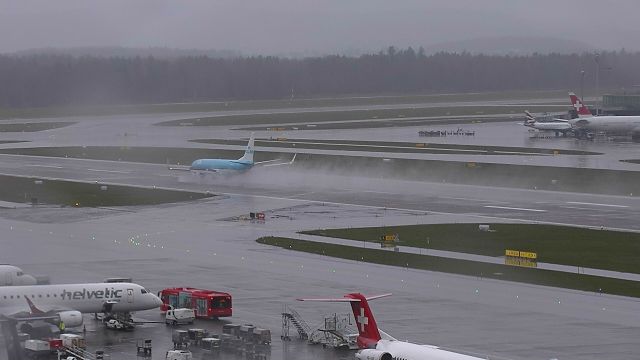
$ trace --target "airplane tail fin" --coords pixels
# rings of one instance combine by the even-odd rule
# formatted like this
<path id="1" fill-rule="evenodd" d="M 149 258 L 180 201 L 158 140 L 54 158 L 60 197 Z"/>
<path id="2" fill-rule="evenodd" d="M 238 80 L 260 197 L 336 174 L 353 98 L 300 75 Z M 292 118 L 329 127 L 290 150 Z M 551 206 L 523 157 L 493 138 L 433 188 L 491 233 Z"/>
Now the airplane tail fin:
<path id="1" fill-rule="evenodd" d="M 578 117 L 591 117 L 593 116 L 591 112 L 586 105 L 583 104 L 581 100 L 577 97 L 575 93 L 570 92 L 569 95 L 572 105 L 575 109 L 578 115 Z"/>
<path id="2" fill-rule="evenodd" d="M 526 126 L 530 126 L 534 124 L 535 124 L 536 120 L 535 116 L 534 116 L 527 110 L 525 110 L 525 117 L 526 117 L 524 125 Z"/>
<path id="3" fill-rule="evenodd" d="M 25 295 L 24 297 L 26 300 L 30 309 L 31 314 L 35 315 L 44 314 L 44 312 L 36 307 L 32 301 Z"/>
<path id="4" fill-rule="evenodd" d="M 238 161 L 251 163 L 252 165 L 254 162 L 254 133 L 251 133 L 251 135 L 247 146 L 244 154 Z"/>
<path id="5" fill-rule="evenodd" d="M 368 301 L 392 295 L 390 294 L 385 294 L 374 296 L 366 297 L 362 294 L 358 293 L 352 293 L 344 296 L 344 298 L 338 299 L 297 299 L 301 301 L 340 302 L 349 302 L 352 308 L 353 313 L 358 329 L 359 335 L 357 339 L 357 343 L 360 348 L 375 348 L 376 344 L 381 338 L 381 334 L 369 305 Z"/>

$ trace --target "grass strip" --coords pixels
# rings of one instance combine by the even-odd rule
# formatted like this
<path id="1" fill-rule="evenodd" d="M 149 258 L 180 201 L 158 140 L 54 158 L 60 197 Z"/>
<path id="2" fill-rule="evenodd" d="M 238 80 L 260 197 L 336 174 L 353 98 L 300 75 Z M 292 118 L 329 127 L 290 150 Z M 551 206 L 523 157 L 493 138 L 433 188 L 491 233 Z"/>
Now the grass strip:
<path id="1" fill-rule="evenodd" d="M 0 124 L 0 132 L 35 132 L 53 129 L 59 128 L 67 126 L 74 124 L 74 122 L 34 122 L 30 123 L 12 123 Z"/>
<path id="2" fill-rule="evenodd" d="M 27 177 L 0 175 L 0 200 L 17 203 L 47 204 L 80 207 L 120 206 L 154 205 L 192 200 L 213 196 L 205 193 L 162 189 L 89 183 L 69 181 L 41 179 L 33 177 Z"/>
<path id="3" fill-rule="evenodd" d="M 263 237 L 255 240 L 259 243 L 302 252 L 328 256 L 342 259 L 393 266 L 494 279 L 592 292 L 600 292 L 615 295 L 635 297 L 640 297 L 640 282 L 573 273 L 511 266 L 415 254 L 402 253 L 385 250 L 368 249 L 359 247 L 333 244 L 279 237 Z"/>
<path id="4" fill-rule="evenodd" d="M 527 107 L 523 105 L 522 107 L 508 106 L 463 106 L 433 107 L 419 108 L 415 107 L 386 109 L 358 110 L 341 110 L 285 112 L 276 112 L 256 114 L 228 115 L 182 119 L 161 122 L 154 125 L 167 126 L 208 126 L 237 125 L 278 124 L 330 122 L 339 121 L 379 119 L 397 119 L 423 117 L 442 116 L 461 116 L 514 113 L 520 113 Z M 536 111 L 549 112 L 566 110 L 567 105 L 552 105 L 536 107 Z"/>
<path id="5" fill-rule="evenodd" d="M 478 224 L 470 223 L 468 224 L 434 224 L 399 226 L 358 228 L 329 229 L 306 231 L 300 233 L 359 241 L 380 242 L 380 236 L 390 234 L 399 234 L 399 245 L 489 256 L 503 256 L 506 249 L 534 252 L 538 254 L 538 261 L 548 263 L 632 273 L 640 273 L 640 263 L 637 259 L 640 249 L 640 233 L 590 229 L 575 227 L 538 224 L 490 224 L 492 231 L 478 231 Z"/>
<path id="6" fill-rule="evenodd" d="M 244 150 L 207 149 L 201 148 L 144 147 L 112 146 L 88 146 L 84 147 L 45 147 L 0 149 L 0 153 L 21 155 L 72 158 L 93 159 L 115 161 L 124 161 L 163 164 L 191 164 L 195 159 L 204 158 L 224 158 L 235 159 L 239 158 L 244 154 Z M 283 158 L 289 158 L 292 156 L 287 153 L 283 154 L 268 152 L 259 152 L 255 154 L 255 161 L 262 161 Z M 246 141 L 242 141 L 242 145 L 246 146 Z"/>
<path id="7" fill-rule="evenodd" d="M 264 126 L 255 126 L 235 128 L 231 130 L 258 131 L 286 131 L 321 130 L 360 129 L 369 129 L 395 127 L 426 126 L 447 125 L 464 125 L 469 124 L 503 122 L 514 121 L 514 117 L 493 117 L 471 118 L 459 117 L 442 119 L 427 117 L 428 118 L 408 119 L 365 120 L 361 121 L 327 122 L 288 125 L 289 124 L 280 124 Z"/>
<path id="8" fill-rule="evenodd" d="M 285 138 L 279 139 L 256 139 L 255 145 L 263 147 L 277 147 L 294 149 L 296 148 L 330 150 L 357 151 L 392 152 L 411 153 L 453 153 L 490 155 L 521 154 L 530 155 L 534 154 L 553 155 L 601 155 L 602 153 L 578 150 L 522 147 L 495 146 L 454 144 L 429 143 L 420 141 L 416 142 L 396 142 L 374 141 L 342 140 L 326 140 Z M 195 139 L 191 142 L 211 144 L 242 145 L 247 143 L 243 140 L 207 139 Z"/>
<path id="9" fill-rule="evenodd" d="M 544 103 L 567 102 L 566 91 L 550 90 L 552 91 L 517 91 L 449 94 L 416 94 L 406 95 L 382 94 L 371 96 L 349 96 L 312 98 L 234 101 L 230 100 L 224 100 L 205 102 L 123 105 L 109 105 L 58 107 L 21 108 L 0 108 L 0 119 L 19 118 L 32 118 L 111 115 L 198 112 L 266 109 L 303 108 L 335 106 L 353 106 L 391 104 L 408 104 L 442 102 L 518 100 L 526 100 L 535 99 Z"/>

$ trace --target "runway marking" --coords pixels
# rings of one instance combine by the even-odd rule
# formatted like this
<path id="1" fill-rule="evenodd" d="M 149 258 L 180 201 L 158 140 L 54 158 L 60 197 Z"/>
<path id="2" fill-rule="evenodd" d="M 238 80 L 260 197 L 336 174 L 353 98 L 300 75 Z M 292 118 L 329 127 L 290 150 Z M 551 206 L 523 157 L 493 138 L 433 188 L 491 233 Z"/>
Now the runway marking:
<path id="1" fill-rule="evenodd" d="M 625 205 L 605 204 L 600 203 L 580 202 L 566 202 L 567 204 L 584 205 L 589 205 L 607 207 L 624 208 L 628 208 L 630 207 Z"/>
<path id="2" fill-rule="evenodd" d="M 61 169 L 63 168 L 62 166 L 52 165 L 46 165 L 32 164 L 28 164 L 24 166 L 32 167 L 36 167 L 53 168 Z"/>
<path id="3" fill-rule="evenodd" d="M 571 209 L 582 210 L 591 211 L 595 210 L 592 208 L 588 208 L 573 206 L 559 206 L 560 208 Z"/>
<path id="4" fill-rule="evenodd" d="M 376 194 L 391 195 L 398 195 L 398 193 L 381 191 L 365 190 L 359 190 L 347 188 L 336 188 L 335 190 L 345 191 L 352 192 L 372 193 Z"/>
<path id="5" fill-rule="evenodd" d="M 523 211 L 538 212 L 546 212 L 546 210 L 538 209 L 521 208 L 513 207 L 496 206 L 492 205 L 486 205 L 485 208 L 491 208 L 509 210 Z"/>
<path id="6" fill-rule="evenodd" d="M 87 171 L 100 172 L 114 173 L 129 174 L 132 172 L 128 171 L 110 170 L 100 169 L 87 169 Z"/>

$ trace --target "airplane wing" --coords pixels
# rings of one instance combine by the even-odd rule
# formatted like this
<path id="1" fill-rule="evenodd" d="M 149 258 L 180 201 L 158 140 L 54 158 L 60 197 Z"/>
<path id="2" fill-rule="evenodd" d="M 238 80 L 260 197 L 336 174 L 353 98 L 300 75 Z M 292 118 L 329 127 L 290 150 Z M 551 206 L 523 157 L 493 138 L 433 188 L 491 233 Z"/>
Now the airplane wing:
<path id="1" fill-rule="evenodd" d="M 347 297 L 343 297 L 345 298 L 300 298 L 295 300 L 300 301 L 304 301 L 325 302 L 360 302 L 361 300 L 357 298 Z M 390 293 L 387 293 L 383 294 L 365 297 L 367 301 L 373 300 L 390 296 L 393 295 Z"/>
<path id="2" fill-rule="evenodd" d="M 295 300 L 299 301 L 303 301 L 320 302 L 358 302 L 362 301 L 360 299 L 344 298 L 300 298 Z"/>
<path id="3" fill-rule="evenodd" d="M 174 171 L 191 171 L 190 167 L 182 166 L 169 166 L 168 169 Z"/>
<path id="4" fill-rule="evenodd" d="M 392 341 L 396 341 L 398 340 L 387 333 L 383 331 L 380 329 L 378 329 L 378 330 L 380 334 L 382 339 Z"/>
<path id="5" fill-rule="evenodd" d="M 297 155 L 298 154 L 294 154 L 293 158 L 290 161 L 277 163 L 277 161 L 282 161 L 279 159 L 269 160 L 260 162 L 256 162 L 255 161 L 254 166 L 259 166 L 266 167 L 275 166 L 292 165 L 294 162 Z"/>

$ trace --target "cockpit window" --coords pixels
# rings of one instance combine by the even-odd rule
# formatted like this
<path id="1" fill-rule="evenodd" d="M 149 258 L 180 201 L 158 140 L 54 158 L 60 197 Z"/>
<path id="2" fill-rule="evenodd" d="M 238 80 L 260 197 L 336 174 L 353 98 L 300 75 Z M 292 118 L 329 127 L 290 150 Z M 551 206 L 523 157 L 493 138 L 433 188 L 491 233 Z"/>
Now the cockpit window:
<path id="1" fill-rule="evenodd" d="M 142 288 L 141 291 L 142 295 L 143 294 L 149 293 L 148 292 L 146 289 Z"/>
<path id="2" fill-rule="evenodd" d="M 22 276 L 25 274 L 21 271 L 19 271 L 18 273 L 17 271 L 17 276 Z"/>

